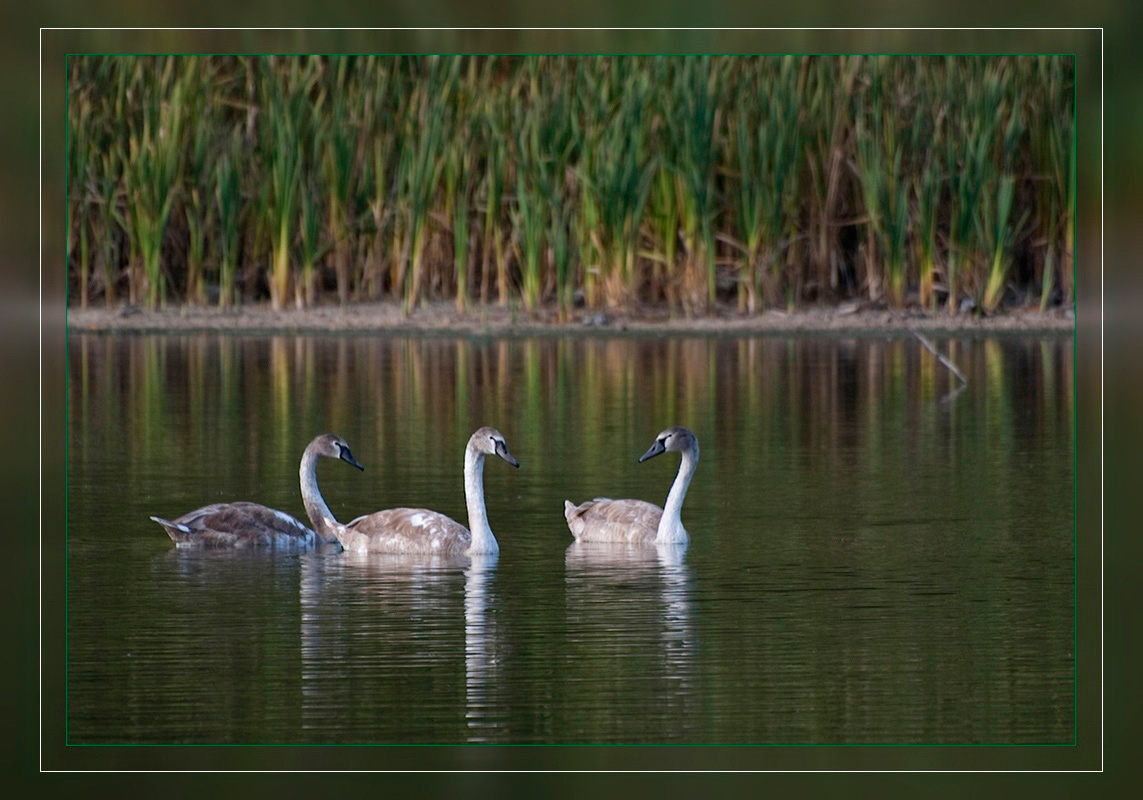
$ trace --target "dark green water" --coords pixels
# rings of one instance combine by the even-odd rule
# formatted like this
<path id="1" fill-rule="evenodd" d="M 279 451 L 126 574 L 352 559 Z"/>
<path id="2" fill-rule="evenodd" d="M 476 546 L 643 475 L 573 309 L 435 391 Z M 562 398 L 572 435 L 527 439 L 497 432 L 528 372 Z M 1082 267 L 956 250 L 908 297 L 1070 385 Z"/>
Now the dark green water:
<path id="1" fill-rule="evenodd" d="M 1074 740 L 1072 347 L 1067 337 L 936 340 L 970 378 L 965 389 L 911 337 L 469 339 L 368 337 L 70 336 L 68 431 L 67 735 L 69 743 L 1070 743 Z M 502 551 L 497 560 L 447 562 L 341 554 L 177 550 L 149 515 L 175 516 L 207 503 L 238 499 L 259 501 L 304 518 L 296 473 L 301 452 L 314 434 L 332 430 L 348 439 L 366 472 L 327 460 L 318 470 L 324 496 L 341 520 L 391 506 L 424 506 L 465 521 L 460 461 L 468 434 L 485 423 L 500 428 L 522 468 L 491 460 L 484 471 L 490 519 Z M 659 431 L 672 424 L 689 425 L 701 441 L 701 460 L 682 513 L 693 541 L 685 551 L 572 546 L 561 503 L 604 495 L 663 501 L 679 460 L 673 455 L 635 463 Z"/>

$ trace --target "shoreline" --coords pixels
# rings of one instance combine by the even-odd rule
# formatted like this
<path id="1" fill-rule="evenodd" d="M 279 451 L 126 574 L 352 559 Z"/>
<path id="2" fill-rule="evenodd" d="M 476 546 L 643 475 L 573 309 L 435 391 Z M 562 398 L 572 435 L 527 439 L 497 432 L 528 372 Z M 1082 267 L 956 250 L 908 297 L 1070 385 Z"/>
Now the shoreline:
<path id="1" fill-rule="evenodd" d="M 850 302 L 832 306 L 813 306 L 791 312 L 770 309 L 752 316 L 740 314 L 733 307 L 720 307 L 711 314 L 691 318 L 672 316 L 658 309 L 595 310 L 575 309 L 568 322 L 560 323 L 554 309 L 541 309 L 535 312 L 474 304 L 462 315 L 449 300 L 424 304 L 405 317 L 398 302 L 377 301 L 274 311 L 265 303 L 230 308 L 177 306 L 151 311 L 135 307 L 66 309 L 66 327 L 70 333 L 174 333 L 207 332 L 243 334 L 321 333 L 452 334 L 457 335 L 586 334 L 839 333 L 888 333 L 892 332 L 1064 334 L 1076 331 L 1075 316 L 1071 309 L 1054 308 L 1042 313 L 1036 308 L 1015 308 L 987 317 L 910 309 L 892 310 L 878 304 Z"/>

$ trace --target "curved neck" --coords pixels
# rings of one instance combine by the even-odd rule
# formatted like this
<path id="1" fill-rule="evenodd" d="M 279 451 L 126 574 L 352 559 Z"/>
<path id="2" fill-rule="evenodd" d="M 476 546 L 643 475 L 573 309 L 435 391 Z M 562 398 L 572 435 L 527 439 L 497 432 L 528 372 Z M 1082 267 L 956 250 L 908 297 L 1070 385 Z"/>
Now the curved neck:
<path id="1" fill-rule="evenodd" d="M 681 521 L 681 512 L 683 501 L 697 465 L 699 453 L 697 442 L 682 453 L 679 469 L 668 495 L 655 539 L 659 543 L 674 543 L 687 541 L 687 535 Z"/>
<path id="2" fill-rule="evenodd" d="M 476 451 L 470 442 L 465 452 L 464 475 L 465 498 L 468 512 L 471 541 L 469 552 L 478 553 L 498 553 L 498 545 L 489 525 L 485 503 L 483 485 L 484 454 Z"/>
<path id="3" fill-rule="evenodd" d="M 318 487 L 316 475 L 316 467 L 319 455 L 312 443 L 305 451 L 302 458 L 299 473 L 303 502 L 313 529 L 324 542 L 337 542 L 335 528 L 338 524 L 333 514 L 324 500 Z"/>

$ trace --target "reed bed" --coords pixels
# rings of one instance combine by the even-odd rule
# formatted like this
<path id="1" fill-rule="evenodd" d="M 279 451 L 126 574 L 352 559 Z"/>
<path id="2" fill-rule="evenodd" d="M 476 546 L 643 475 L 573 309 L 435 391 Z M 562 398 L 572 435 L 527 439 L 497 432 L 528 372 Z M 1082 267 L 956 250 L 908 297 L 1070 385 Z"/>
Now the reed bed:
<path id="1" fill-rule="evenodd" d="M 462 313 L 474 302 L 554 309 L 563 321 L 576 309 L 644 305 L 693 316 L 732 303 L 743 313 L 849 299 L 987 313 L 1014 302 L 1048 305 L 1071 301 L 1074 188 L 1074 66 L 1071 57 L 416 56 L 136 57 L 81 56 L 68 59 L 68 270 L 72 302 L 139 305 L 272 303 L 275 308 L 391 298 L 410 312 L 427 300 L 450 299 Z"/>

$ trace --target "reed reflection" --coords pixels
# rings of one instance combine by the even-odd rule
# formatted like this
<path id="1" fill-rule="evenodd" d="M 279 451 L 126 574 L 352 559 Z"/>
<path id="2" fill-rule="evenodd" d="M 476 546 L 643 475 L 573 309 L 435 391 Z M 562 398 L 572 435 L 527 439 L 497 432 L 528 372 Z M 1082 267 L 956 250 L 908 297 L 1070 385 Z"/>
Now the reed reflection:
<path id="1" fill-rule="evenodd" d="M 512 442 L 575 441 L 575 449 L 536 448 L 537 468 L 613 449 L 617 436 L 629 437 L 632 446 L 669 422 L 691 419 L 701 440 L 739 459 L 755 455 L 756 443 L 813 451 L 826 458 L 855 465 L 854 450 L 879 446 L 888 418 L 914 438 L 948 429 L 946 413 L 984 414 L 995 426 L 1032 421 L 1047 435 L 1070 435 L 1072 357 L 1065 340 L 933 340 L 969 379 L 965 386 L 915 340 L 866 338 L 812 339 L 739 337 L 637 339 L 611 338 L 476 339 L 285 336 L 254 338 L 208 335 L 115 338 L 77 333 L 71 337 L 69 408 L 72 430 L 84 429 L 73 454 L 82 461 L 100 442 L 127 453 L 126 470 L 190 446 L 206 447 L 205 459 L 219 484 L 232 486 L 242 468 L 293 462 L 317 429 L 336 428 L 362 453 L 408 452 L 431 438 L 460 450 L 473 429 L 490 423 Z M 396 459 L 364 478 L 394 484 L 406 477 Z M 568 427 L 581 409 L 608 409 L 592 426 Z M 701 426 L 722 418 L 741 420 L 736 426 Z"/>

